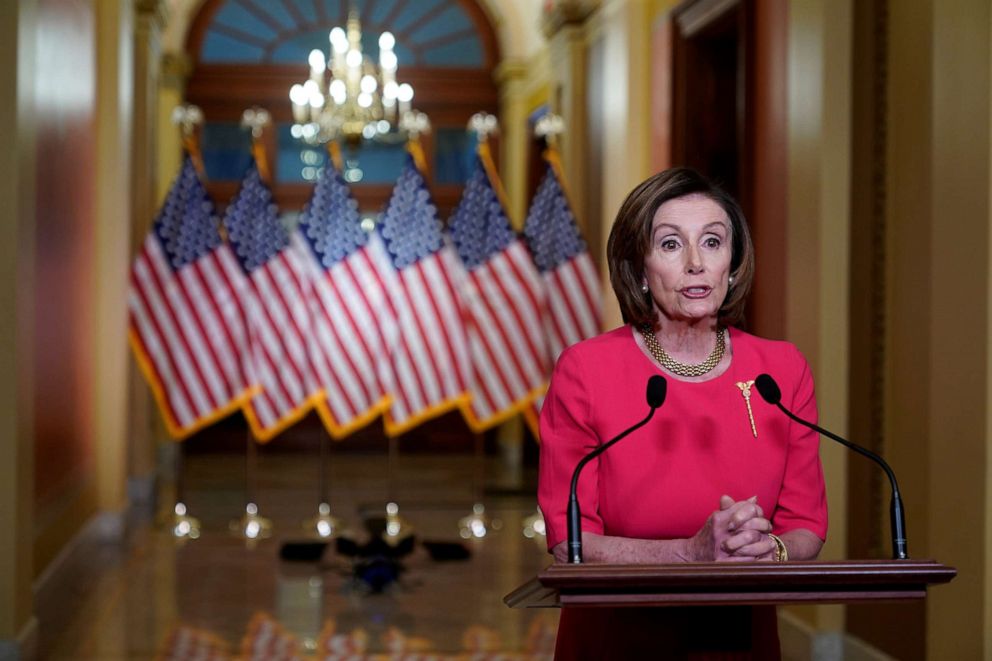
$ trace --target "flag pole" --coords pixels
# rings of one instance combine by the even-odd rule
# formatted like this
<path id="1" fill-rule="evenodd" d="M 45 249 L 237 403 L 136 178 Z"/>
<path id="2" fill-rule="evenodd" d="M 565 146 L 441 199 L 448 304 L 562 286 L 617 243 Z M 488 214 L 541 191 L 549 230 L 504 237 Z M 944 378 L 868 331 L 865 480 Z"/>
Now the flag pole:
<path id="1" fill-rule="evenodd" d="M 398 437 L 394 436 L 388 436 L 387 485 L 387 495 L 385 527 L 382 536 L 388 544 L 395 546 L 412 533 L 412 527 L 400 515 L 396 495 L 395 482 L 398 471 L 399 456 Z"/>
<path id="2" fill-rule="evenodd" d="M 484 437 L 481 432 L 474 432 L 473 437 L 473 496 L 472 512 L 459 520 L 458 525 L 460 536 L 466 539 L 482 539 L 495 527 L 485 512 L 484 497 L 485 465 Z M 509 206 L 506 194 L 493 163 L 489 146 L 489 136 L 498 134 L 498 122 L 496 117 L 488 113 L 476 113 L 469 120 L 467 129 L 476 133 L 477 141 L 476 150 L 505 214 L 509 214 Z"/>
<path id="3" fill-rule="evenodd" d="M 342 523 L 340 519 L 331 515 L 330 500 L 330 481 L 328 475 L 327 463 L 329 455 L 330 435 L 326 429 L 321 430 L 319 445 L 318 491 L 318 500 L 317 515 L 305 521 L 303 525 L 306 530 L 322 539 L 331 539 L 339 536 L 342 530 Z"/>
<path id="4" fill-rule="evenodd" d="M 201 180 L 206 180 L 206 175 L 199 143 L 199 131 L 204 119 L 202 111 L 198 106 L 190 104 L 181 104 L 173 110 L 171 120 L 179 128 L 183 146 Z M 184 468 L 184 444 L 177 443 L 174 466 L 175 476 L 174 513 L 172 530 L 174 537 L 182 540 L 200 538 L 200 522 L 197 518 L 190 516 L 186 502 Z"/>
<path id="5" fill-rule="evenodd" d="M 247 544 L 251 547 L 260 539 L 268 538 L 271 534 L 272 524 L 270 519 L 260 516 L 257 503 L 257 444 L 249 428 L 246 432 L 245 476 L 245 514 L 240 520 L 232 521 L 230 525 L 232 531 L 244 538 Z"/>

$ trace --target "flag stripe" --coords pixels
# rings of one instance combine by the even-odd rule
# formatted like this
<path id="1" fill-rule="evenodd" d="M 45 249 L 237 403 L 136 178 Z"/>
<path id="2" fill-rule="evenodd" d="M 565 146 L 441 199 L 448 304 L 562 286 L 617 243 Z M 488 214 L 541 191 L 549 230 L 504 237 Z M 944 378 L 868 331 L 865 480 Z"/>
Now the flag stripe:
<path id="1" fill-rule="evenodd" d="M 176 329 L 178 322 L 157 282 L 153 265 L 154 257 L 134 263 L 138 282 L 138 289 L 145 301 L 145 306 L 156 323 L 157 330 L 173 356 L 176 374 L 180 376 L 184 392 L 195 415 L 199 416 L 204 411 L 209 409 L 203 378 L 195 369 L 195 361 L 185 360 L 183 356 L 192 356 L 192 351 L 185 339 Z"/>
<path id="2" fill-rule="evenodd" d="M 591 258 L 586 252 L 573 259 L 573 268 L 582 291 L 586 305 L 584 309 L 588 314 L 583 317 L 588 324 L 583 328 L 585 337 L 589 337 L 599 333 L 599 302 L 593 297 L 593 292 L 599 292 L 598 276 Z"/>
<path id="3" fill-rule="evenodd" d="M 531 360 L 528 364 L 528 372 L 532 378 L 543 379 L 546 361 L 543 343 L 538 344 L 543 334 L 541 322 L 541 307 L 537 301 L 536 287 L 540 286 L 540 279 L 521 244 L 517 241 L 510 249 L 492 261 L 495 281 L 499 286 L 518 323 L 520 332 L 526 343 Z M 533 273 L 536 278 L 527 278 L 524 273 Z"/>
<path id="4" fill-rule="evenodd" d="M 398 297 L 403 299 L 398 303 L 401 310 L 400 319 L 401 337 L 412 352 L 412 363 L 417 366 L 416 376 L 422 390 L 422 399 L 419 406 L 426 407 L 428 402 L 440 401 L 442 396 L 441 387 L 441 376 L 438 371 L 438 361 L 431 351 L 422 315 L 413 311 L 424 309 L 426 301 L 414 299 L 407 300 L 405 296 L 410 296 L 410 282 L 413 278 L 417 267 L 413 266 L 399 273 L 404 290 L 398 293 Z"/>
<path id="5" fill-rule="evenodd" d="M 490 331 L 482 333 L 483 343 L 494 353 L 492 367 L 498 374 L 505 392 L 513 399 L 524 394 L 528 390 L 524 384 L 526 372 L 519 358 L 519 351 L 512 348 L 520 347 L 524 344 L 518 334 L 511 331 L 501 312 L 513 314 L 513 304 L 503 298 L 504 293 L 497 283 L 493 281 L 484 265 L 471 274 L 482 294 L 475 309 L 480 326 Z M 498 306 L 493 305 L 494 301 L 498 302 Z"/>
<path id="6" fill-rule="evenodd" d="M 131 288 L 132 312 L 138 336 L 142 343 L 150 360 L 151 365 L 159 376 L 164 392 L 164 399 L 177 426 L 181 428 L 190 424 L 197 417 L 193 411 L 192 399 L 183 381 L 178 375 L 178 369 L 171 349 L 164 341 L 153 315 L 147 310 L 147 301 L 136 284 Z"/>
<path id="7" fill-rule="evenodd" d="M 464 388 L 457 365 L 446 357 L 457 355 L 448 330 L 449 323 L 459 323 L 461 319 L 451 320 L 451 312 L 455 305 L 450 296 L 450 290 L 446 290 L 438 271 L 444 269 L 438 262 L 438 254 L 419 261 L 415 267 L 406 269 L 404 275 L 411 297 L 417 304 L 413 311 L 421 312 L 415 316 L 421 327 L 428 327 L 424 338 L 429 346 L 435 368 L 439 368 L 438 379 L 442 399 L 457 395 Z M 428 304 L 432 313 L 424 315 L 426 308 L 421 306 L 422 302 Z"/>
<path id="8" fill-rule="evenodd" d="M 178 274 L 180 279 L 188 290 L 199 320 L 203 321 L 207 327 L 203 334 L 211 340 L 210 344 L 214 347 L 218 355 L 218 362 L 224 373 L 229 386 L 231 395 L 236 395 L 240 389 L 238 385 L 248 382 L 242 367 L 240 356 L 236 352 L 237 345 L 232 338 L 230 330 L 220 308 L 213 297 L 213 293 L 205 284 L 202 274 L 202 263 L 213 260 L 212 254 L 192 263 Z"/>
<path id="9" fill-rule="evenodd" d="M 282 357 L 282 363 L 287 364 L 295 380 L 290 380 L 290 387 L 294 388 L 294 401 L 307 394 L 313 385 L 306 372 L 305 351 L 302 336 L 288 307 L 272 270 L 274 263 L 270 262 L 255 270 L 250 276 L 253 285 L 260 298 L 261 308 L 278 343 Z M 281 373 L 285 375 L 287 370 L 283 369 Z"/>
<path id="10" fill-rule="evenodd" d="M 199 388 L 205 401 L 200 411 L 209 411 L 222 407 L 229 397 L 223 390 L 214 363 L 209 359 L 208 339 L 196 331 L 194 317 L 188 306 L 188 295 L 184 287 L 167 285 L 176 275 L 165 262 L 165 256 L 161 251 L 158 241 L 154 239 L 147 244 L 151 257 L 145 264 L 149 269 L 147 273 L 150 277 L 149 283 L 151 296 L 159 298 L 176 334 L 183 344 L 184 352 L 179 353 L 182 363 L 192 363 L 193 372 L 198 379 L 194 382 L 192 391 L 195 397 Z M 167 333 L 171 330 L 166 326 Z"/>
<path id="11" fill-rule="evenodd" d="M 585 304 L 583 296 L 572 295 L 564 298 L 564 302 L 574 324 L 578 335 L 571 337 L 571 344 L 587 337 L 586 330 L 595 325 L 591 320 L 591 313 Z M 565 291 L 581 293 L 582 284 L 574 268 L 574 260 L 561 266 L 555 272 Z"/>
<path id="12" fill-rule="evenodd" d="M 491 260 L 490 265 L 479 269 L 473 274 L 484 293 L 483 300 L 500 323 L 500 330 L 506 344 L 511 350 L 511 356 L 518 378 L 525 383 L 538 382 L 542 379 L 540 371 L 542 360 L 535 347 L 531 335 L 541 330 L 539 326 L 528 328 L 522 316 L 523 301 L 518 298 L 514 298 L 507 289 L 515 284 L 510 280 L 499 277 L 495 272 L 498 262 L 504 261 L 500 255 Z"/>
<path id="13" fill-rule="evenodd" d="M 551 319 L 559 337 L 561 344 L 558 350 L 559 352 L 572 343 L 580 338 L 578 322 L 571 307 L 566 300 L 568 292 L 563 285 L 558 271 L 554 270 L 546 274 L 549 285 L 549 303 L 552 312 Z"/>
<path id="14" fill-rule="evenodd" d="M 213 310 L 218 312 L 216 317 L 224 331 L 226 349 L 235 356 L 243 384 L 255 380 L 255 375 L 247 373 L 245 356 L 243 350 L 247 337 L 247 318 L 241 302 L 234 291 L 221 275 L 223 261 L 233 259 L 227 246 L 223 245 L 204 259 L 195 262 L 193 273 L 197 276 L 200 285 L 208 298 Z M 220 297 L 222 293 L 228 304 L 223 305 Z M 226 307 L 229 312 L 224 312 Z"/>
<path id="15" fill-rule="evenodd" d="M 283 301 L 287 308 L 291 309 L 294 320 L 294 326 L 302 348 L 302 360 L 312 370 L 311 379 L 316 378 L 318 382 L 307 385 L 309 389 L 315 392 L 319 390 L 319 385 L 327 381 L 332 370 L 328 357 L 321 351 L 313 351 L 313 346 L 307 341 L 310 334 L 317 331 L 310 326 L 317 321 L 312 315 L 313 312 L 307 304 L 311 289 L 317 280 L 317 276 L 308 276 L 302 265 L 298 246 L 293 245 L 278 254 L 284 275 L 288 280 L 290 289 L 298 298 L 294 301 Z"/>

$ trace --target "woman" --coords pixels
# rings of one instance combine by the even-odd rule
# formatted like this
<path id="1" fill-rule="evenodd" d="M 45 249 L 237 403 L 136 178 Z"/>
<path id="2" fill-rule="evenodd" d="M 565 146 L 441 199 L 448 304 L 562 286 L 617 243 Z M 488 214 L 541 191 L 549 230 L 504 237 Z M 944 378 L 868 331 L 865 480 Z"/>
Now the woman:
<path id="1" fill-rule="evenodd" d="M 627 437 L 583 470 L 578 493 L 582 509 L 583 555 L 586 562 L 639 563 L 800 560 L 816 558 L 826 534 L 825 492 L 816 435 L 762 402 L 752 387 L 756 375 L 769 372 L 782 387 L 784 404 L 805 419 L 817 419 L 812 378 L 805 359 L 792 344 L 761 339 L 738 330 L 754 270 L 753 249 L 745 219 L 736 201 L 691 169 L 675 168 L 651 177 L 629 193 L 614 222 L 607 249 L 611 281 L 626 325 L 566 349 L 558 359 L 541 415 L 540 505 L 546 517 L 549 549 L 558 561 L 565 562 L 566 510 L 571 473 L 582 455 L 646 416 L 645 387 L 649 377 L 660 373 L 668 382 L 668 397 L 649 424 Z M 728 653 L 753 646 L 757 659 L 779 655 L 774 609 L 564 610 L 559 629 L 557 658 L 625 658 L 666 648 L 676 657 L 690 649 Z"/>

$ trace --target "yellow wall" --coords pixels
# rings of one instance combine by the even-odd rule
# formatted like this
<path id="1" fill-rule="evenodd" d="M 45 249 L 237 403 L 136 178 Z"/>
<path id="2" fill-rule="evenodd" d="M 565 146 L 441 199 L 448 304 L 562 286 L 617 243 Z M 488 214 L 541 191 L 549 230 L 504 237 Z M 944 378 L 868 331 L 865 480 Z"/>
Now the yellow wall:
<path id="1" fill-rule="evenodd" d="M 932 45 L 933 88 L 929 91 L 932 114 L 932 168 L 927 240 L 931 254 L 931 296 L 928 316 L 930 380 L 927 396 L 930 410 L 928 451 L 924 455 L 928 470 L 928 543 L 926 552 L 958 567 L 961 577 L 948 587 L 935 590 L 928 602 L 928 657 L 933 658 L 975 658 L 992 653 L 984 644 L 981 624 L 990 605 L 984 597 L 991 551 L 983 544 L 988 494 L 985 479 L 988 450 L 987 425 L 989 328 L 986 323 L 990 304 L 990 208 L 988 195 L 990 127 L 988 121 L 990 101 L 989 35 L 990 7 L 984 0 L 933 2 Z M 918 243 L 909 250 L 906 259 L 921 251 Z"/>
<path id="2" fill-rule="evenodd" d="M 4 531 L 0 538 L 0 652 L 15 652 L 16 641 L 27 636 L 33 621 L 31 580 L 32 574 L 33 511 L 32 378 L 31 356 L 32 352 L 34 221 L 34 90 L 30 83 L 34 72 L 34 40 L 35 3 L 27 1 L 18 3 L 0 3 L 0 88 L 8 91 L 0 100 L 0 125 L 6 127 L 7 144 L 0 154 L 0 205 L 5 211 L 5 222 L 0 223 L 0 305 L 7 312 L 0 317 L 0 530 Z"/>
<path id="3" fill-rule="evenodd" d="M 788 91 L 788 202 L 786 298 L 786 338 L 803 350 L 815 374 L 820 423 L 842 435 L 846 435 L 848 422 L 846 391 L 848 376 L 847 310 L 848 305 L 850 134 L 850 98 L 851 2 L 823 2 L 792 3 L 789 8 Z M 828 538 L 820 556 L 824 559 L 844 558 L 846 546 L 846 471 L 848 450 L 823 438 L 819 447 L 827 486 L 829 517 Z M 840 630 L 843 626 L 843 608 L 835 606 L 805 610 L 805 618 L 822 630 Z"/>

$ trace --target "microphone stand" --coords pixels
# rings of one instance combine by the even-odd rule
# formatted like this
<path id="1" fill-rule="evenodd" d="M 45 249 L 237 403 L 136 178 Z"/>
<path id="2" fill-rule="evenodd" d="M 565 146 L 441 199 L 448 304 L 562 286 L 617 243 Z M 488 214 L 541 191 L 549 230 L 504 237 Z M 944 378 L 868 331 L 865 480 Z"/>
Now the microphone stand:
<path id="1" fill-rule="evenodd" d="M 792 420 L 821 434 L 878 463 L 886 473 L 891 484 L 892 494 L 890 505 L 890 515 L 892 535 L 893 559 L 908 559 L 907 543 L 902 499 L 900 493 L 894 473 L 888 464 L 882 457 L 871 451 L 847 440 L 815 424 L 800 418 L 794 414 L 778 401 L 774 404 Z"/>
<path id="2" fill-rule="evenodd" d="M 590 452 L 579 461 L 573 473 L 567 509 L 568 559 L 569 564 L 582 564 L 581 514 L 577 496 L 577 486 L 580 473 L 584 466 L 617 442 L 649 422 L 658 408 L 653 406 L 646 417 L 641 421 L 618 435 L 606 443 L 599 446 Z"/>

